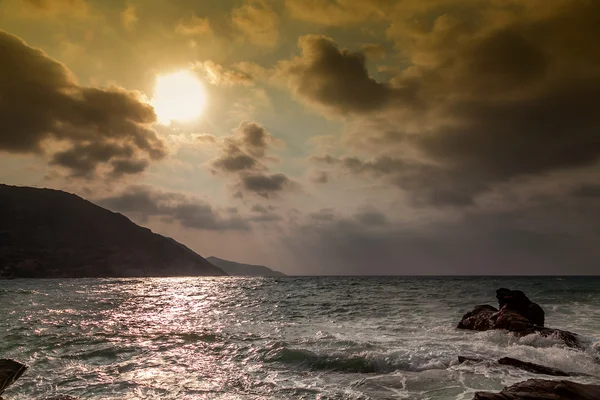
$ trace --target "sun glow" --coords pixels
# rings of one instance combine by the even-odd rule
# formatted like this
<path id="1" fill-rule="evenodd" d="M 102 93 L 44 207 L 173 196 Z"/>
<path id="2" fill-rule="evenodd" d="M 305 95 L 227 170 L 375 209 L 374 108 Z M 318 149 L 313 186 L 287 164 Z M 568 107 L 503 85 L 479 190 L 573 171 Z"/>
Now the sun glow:
<path id="1" fill-rule="evenodd" d="M 203 111 L 206 101 L 206 94 L 205 89 L 202 83 L 194 74 L 189 71 L 184 70 L 170 74 L 157 76 L 154 96 L 151 103 L 154 108 L 158 118 L 159 122 L 168 125 L 172 121 L 178 121 L 185 122 L 193 120 L 200 117 Z"/>

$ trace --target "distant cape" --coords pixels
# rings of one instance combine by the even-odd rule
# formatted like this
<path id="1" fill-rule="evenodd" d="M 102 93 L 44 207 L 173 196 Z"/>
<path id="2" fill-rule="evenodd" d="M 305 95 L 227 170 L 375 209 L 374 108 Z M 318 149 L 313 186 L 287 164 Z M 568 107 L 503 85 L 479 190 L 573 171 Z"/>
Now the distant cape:
<path id="1" fill-rule="evenodd" d="M 278 271 L 273 270 L 267 267 L 259 265 L 244 264 L 226 260 L 211 256 L 206 258 L 207 261 L 223 270 L 228 274 L 234 276 L 277 276 L 281 277 L 286 275 Z"/>
<path id="2" fill-rule="evenodd" d="M 136 224 L 121 214 L 109 211 L 75 195 L 58 190 L 0 185 L 0 278 L 52 278 L 206 276 L 227 275 L 223 270 L 209 262 L 185 246 L 170 238 L 162 236 Z"/>

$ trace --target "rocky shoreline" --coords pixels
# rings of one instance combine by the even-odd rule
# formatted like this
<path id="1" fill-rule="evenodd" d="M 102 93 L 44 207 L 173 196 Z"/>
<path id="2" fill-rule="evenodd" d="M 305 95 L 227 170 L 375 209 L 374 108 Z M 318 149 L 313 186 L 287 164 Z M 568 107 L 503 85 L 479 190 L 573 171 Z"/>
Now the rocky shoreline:
<path id="1" fill-rule="evenodd" d="M 521 291 L 502 288 L 496 292 L 499 308 L 488 305 L 478 305 L 471 311 L 465 314 L 457 325 L 458 329 L 481 331 L 496 329 L 520 337 L 535 333 L 544 336 L 551 336 L 560 340 L 575 351 L 582 349 L 582 342 L 577 334 L 563 330 L 545 327 L 545 313 L 539 305 L 533 302 Z M 529 379 L 506 387 L 500 392 L 476 392 L 472 400 L 600 400 L 600 384 L 583 384 L 565 380 L 556 380 L 557 377 L 591 376 L 583 373 L 566 371 L 555 368 L 507 357 L 503 357 L 497 360 L 483 359 L 467 356 L 458 356 L 458 363 L 492 363 L 506 366 L 535 374 L 545 375 L 550 379 Z M 0 359 L 0 395 L 27 371 L 27 367 L 20 362 L 8 359 Z M 77 398 L 66 395 L 60 395 L 39 400 L 77 400 Z"/>
<path id="2" fill-rule="evenodd" d="M 553 337 L 562 341 L 566 346 L 576 349 L 582 349 L 581 340 L 577 334 L 559 329 L 545 327 L 545 313 L 539 305 L 531 301 L 522 291 L 501 288 L 496 291 L 499 309 L 489 305 L 479 305 L 464 315 L 456 328 L 479 331 L 496 330 L 503 330 L 518 337 L 536 333 L 546 337 Z M 483 392 L 477 392 L 473 400 L 596 400 L 600 399 L 600 385 L 592 385 L 563 380 L 559 381 L 542 379 L 531 379 L 506 387 L 500 393 Z M 581 376 L 586 374 L 568 372 L 553 368 L 508 357 L 504 357 L 494 362 L 502 365 L 506 365 L 532 373 L 558 377 Z M 462 356 L 459 356 L 459 363 L 468 362 L 487 362 L 485 360 Z"/>

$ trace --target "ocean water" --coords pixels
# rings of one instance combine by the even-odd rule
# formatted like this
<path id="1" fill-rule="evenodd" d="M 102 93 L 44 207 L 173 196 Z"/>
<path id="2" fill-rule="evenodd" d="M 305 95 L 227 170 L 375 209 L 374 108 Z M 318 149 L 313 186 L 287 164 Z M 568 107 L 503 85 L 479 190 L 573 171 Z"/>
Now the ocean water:
<path id="1" fill-rule="evenodd" d="M 600 278 L 462 278 L 340 277 L 260 278 L 223 277 L 212 278 L 93 279 L 63 280 L 13 280 L 0 282 L 0 358 L 14 358 L 31 366 L 22 378 L 4 394 L 7 399 L 32 399 L 53 394 L 68 394 L 87 399 L 471 399 L 476 390 L 500 390 L 503 386 L 537 376 L 492 363 L 458 364 L 457 355 L 493 359 L 508 356 L 593 376 L 571 378 L 583 383 L 600 383 Z M 546 310 L 546 325 L 580 333 L 586 342 L 584 351 L 570 349 L 555 340 L 534 335 L 518 339 L 501 331 L 473 332 L 454 329 L 461 316 L 478 304 L 495 304 L 495 290 L 502 287 L 522 290 Z"/>

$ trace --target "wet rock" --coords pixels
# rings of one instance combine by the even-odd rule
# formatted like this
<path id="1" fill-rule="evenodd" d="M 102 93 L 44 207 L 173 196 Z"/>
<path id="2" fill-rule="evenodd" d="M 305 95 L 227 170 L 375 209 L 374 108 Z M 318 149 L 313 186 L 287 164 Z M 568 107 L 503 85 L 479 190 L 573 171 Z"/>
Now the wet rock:
<path id="1" fill-rule="evenodd" d="M 13 384 L 26 370 L 28 367 L 14 360 L 8 359 L 0 359 L 0 395 L 2 395 L 6 388 Z"/>
<path id="2" fill-rule="evenodd" d="M 544 326 L 545 314 L 542 308 L 537 304 L 533 302 L 526 296 L 524 292 L 517 290 L 512 290 L 504 288 L 501 288 L 496 291 L 496 296 L 501 312 L 504 310 L 510 310 L 516 312 L 524 317 L 530 323 L 542 327 Z"/>
<path id="3" fill-rule="evenodd" d="M 477 305 L 474 310 L 465 314 L 462 318 L 457 327 L 461 329 L 465 329 L 481 331 L 485 331 L 491 329 L 494 323 L 492 318 L 498 311 L 496 308 L 489 305 Z"/>
<path id="4" fill-rule="evenodd" d="M 500 393 L 480 392 L 475 393 L 473 400 L 596 400 L 600 399 L 600 385 L 593 385 L 581 384 L 565 380 L 559 381 L 536 379 L 529 379 L 529 380 L 515 384 L 505 388 Z"/>
<path id="5" fill-rule="evenodd" d="M 508 357 L 498 359 L 498 363 L 501 365 L 507 365 L 533 373 L 540 374 L 555 376 L 568 376 L 575 375 L 561 370 L 537 364 L 529 362 L 522 361 L 517 359 Z"/>
<path id="6" fill-rule="evenodd" d="M 539 305 L 530 301 L 523 292 L 516 290 L 511 290 L 504 288 L 497 289 L 496 295 L 500 308 L 499 312 L 496 308 L 489 305 L 477 305 L 473 311 L 466 313 L 458 324 L 456 328 L 481 331 L 485 331 L 491 329 L 500 329 L 507 330 L 518 336 L 525 336 L 530 334 L 537 333 L 545 337 L 554 337 L 563 341 L 568 347 L 578 348 L 581 346 L 577 335 L 571 332 L 550 328 L 544 327 L 544 311 Z"/>

